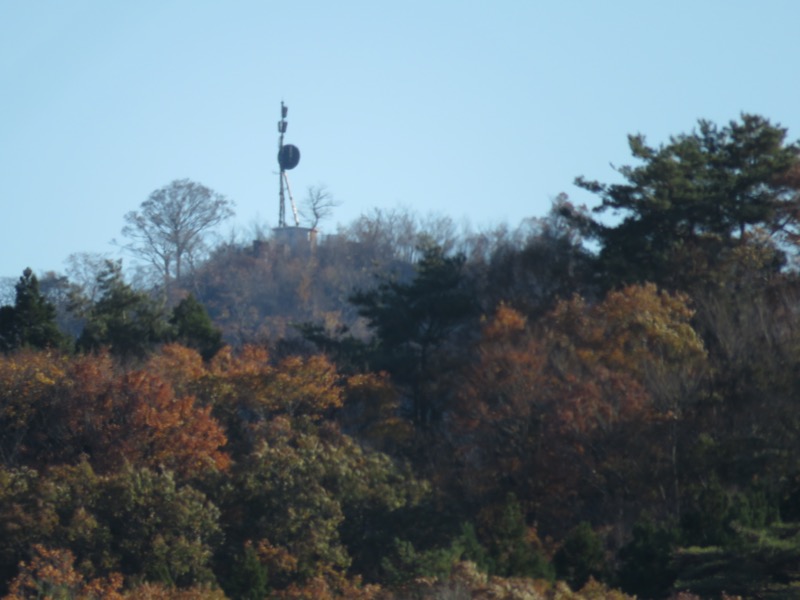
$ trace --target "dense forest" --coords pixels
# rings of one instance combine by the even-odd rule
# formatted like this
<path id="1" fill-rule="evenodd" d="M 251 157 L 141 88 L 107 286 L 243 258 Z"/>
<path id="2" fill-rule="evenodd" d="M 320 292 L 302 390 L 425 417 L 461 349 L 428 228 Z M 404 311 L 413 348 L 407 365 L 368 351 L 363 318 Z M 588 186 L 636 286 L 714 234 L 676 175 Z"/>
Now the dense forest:
<path id="1" fill-rule="evenodd" d="M 0 596 L 7 598 L 250 599 L 273 598 L 539 598 L 543 599 L 798 598 L 800 587 L 800 147 L 766 118 L 745 114 L 722 126 L 705 121 L 655 147 L 640 135 L 629 136 L 632 165 L 617 168 L 614 183 L 575 180 L 599 199 L 593 211 L 556 197 L 548 215 L 479 232 L 461 230 L 447 217 L 421 218 L 408 211 L 377 209 L 325 236 L 310 228 L 213 242 L 207 234 L 233 213 L 227 198 L 187 179 L 170 183 L 125 217 L 123 232 L 141 268 L 126 273 L 121 262 L 88 255 L 73 255 L 67 274 L 23 272 L 0 314 Z M 325 190 L 310 190 L 306 214 L 313 227 L 334 205 Z"/>

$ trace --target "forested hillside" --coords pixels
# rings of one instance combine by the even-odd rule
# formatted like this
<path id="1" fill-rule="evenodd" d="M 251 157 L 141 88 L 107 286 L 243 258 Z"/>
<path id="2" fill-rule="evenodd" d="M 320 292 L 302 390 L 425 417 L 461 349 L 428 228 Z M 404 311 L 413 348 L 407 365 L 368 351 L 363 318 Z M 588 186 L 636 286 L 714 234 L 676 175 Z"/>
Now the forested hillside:
<path id="1" fill-rule="evenodd" d="M 559 195 L 547 215 L 481 232 L 460 230 L 446 217 L 424 219 L 404 211 L 376 209 L 335 232 L 297 246 L 276 235 L 204 245 L 202 233 L 231 213 L 224 197 L 203 192 L 215 208 L 190 236 L 130 237 L 132 247 L 152 267 L 135 277 L 118 262 L 75 256 L 69 274 L 23 272 L 0 316 L 0 590 L 6 598 L 653 598 L 796 598 L 800 593 L 800 296 L 797 262 L 800 237 L 800 147 L 762 116 L 746 115 L 723 126 L 706 122 L 656 148 L 631 135 L 632 165 L 619 168 L 611 184 L 577 178 L 578 185 L 598 196 L 593 212 Z M 159 202 L 199 188 L 185 180 L 173 182 L 126 217 L 128 231 L 149 231 Z"/>

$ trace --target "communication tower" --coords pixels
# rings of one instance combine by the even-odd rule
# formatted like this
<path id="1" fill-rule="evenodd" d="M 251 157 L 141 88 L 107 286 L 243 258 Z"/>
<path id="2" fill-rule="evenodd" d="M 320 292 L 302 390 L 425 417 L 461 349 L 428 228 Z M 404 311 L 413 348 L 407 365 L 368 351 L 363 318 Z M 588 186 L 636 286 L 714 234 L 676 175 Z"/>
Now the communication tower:
<path id="1" fill-rule="evenodd" d="M 298 165 L 300 158 L 300 151 L 296 146 L 289 144 L 284 144 L 284 135 L 287 129 L 286 117 L 288 113 L 288 107 L 281 101 L 281 119 L 278 123 L 279 141 L 277 157 L 280 169 L 279 208 L 279 216 L 278 227 L 273 229 L 274 238 L 279 243 L 297 252 L 312 251 L 316 243 L 316 230 L 312 228 L 302 227 L 301 228 L 297 208 L 294 201 L 286 172 L 293 169 Z M 288 195 L 294 219 L 294 226 L 286 226 L 286 203 L 284 198 Z"/>
<path id="2" fill-rule="evenodd" d="M 281 101 L 281 119 L 278 124 L 279 140 L 278 162 L 280 167 L 279 216 L 278 228 L 282 228 L 286 227 L 285 211 L 285 195 L 288 194 L 293 214 L 296 228 L 300 226 L 297 209 L 293 199 L 286 171 L 293 169 L 298 165 L 300 158 L 300 154 L 299 150 L 296 146 L 289 144 L 284 144 L 284 137 L 287 127 L 286 117 L 288 113 L 288 107 Z"/>

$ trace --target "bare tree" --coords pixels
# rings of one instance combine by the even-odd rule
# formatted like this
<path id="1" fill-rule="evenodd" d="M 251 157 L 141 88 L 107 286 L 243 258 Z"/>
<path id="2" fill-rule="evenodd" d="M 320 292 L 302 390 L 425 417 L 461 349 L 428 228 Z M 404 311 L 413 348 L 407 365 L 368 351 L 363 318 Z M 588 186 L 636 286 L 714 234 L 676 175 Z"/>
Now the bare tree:
<path id="1" fill-rule="evenodd" d="M 322 220 L 330 216 L 335 208 L 341 205 L 341 202 L 335 199 L 330 191 L 322 184 L 317 186 L 310 186 L 307 191 L 307 195 L 300 211 L 301 216 L 308 222 L 310 228 L 315 229 Z"/>
<path id="2" fill-rule="evenodd" d="M 234 214 L 231 201 L 199 183 L 185 179 L 174 181 L 150 194 L 137 211 L 132 211 L 124 216 L 126 223 L 121 233 L 131 241 L 124 247 L 133 254 L 151 264 L 164 279 L 165 297 L 169 298 L 169 285 L 171 280 L 180 279 L 185 262 L 191 264 L 205 248 L 205 237 L 209 230 Z"/>
<path id="3" fill-rule="evenodd" d="M 65 259 L 66 269 L 66 274 L 75 294 L 81 297 L 89 304 L 96 302 L 100 294 L 99 276 L 107 270 L 110 257 L 101 253 L 80 252 L 71 254 Z"/>

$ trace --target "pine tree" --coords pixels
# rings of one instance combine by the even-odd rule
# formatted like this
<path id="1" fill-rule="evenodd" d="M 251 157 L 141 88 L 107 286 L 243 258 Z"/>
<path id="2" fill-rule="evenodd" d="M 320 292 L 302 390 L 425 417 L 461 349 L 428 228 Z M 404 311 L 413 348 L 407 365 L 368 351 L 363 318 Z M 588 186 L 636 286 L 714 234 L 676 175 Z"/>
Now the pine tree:
<path id="1" fill-rule="evenodd" d="M 221 331 L 215 327 L 204 307 L 193 295 L 190 295 L 173 308 L 170 324 L 173 328 L 172 336 L 174 340 L 183 345 L 197 350 L 205 360 L 209 360 L 223 347 Z"/>
<path id="2" fill-rule="evenodd" d="M 621 216 L 622 220 L 610 225 L 603 221 L 575 216 L 601 243 L 600 267 L 609 285 L 648 281 L 679 288 L 705 278 L 714 279 L 721 266 L 734 259 L 736 248 L 761 244 L 771 251 L 764 253 L 761 269 L 773 270 L 781 265 L 787 242 L 791 242 L 800 226 L 797 194 L 786 177 L 798 161 L 798 144 L 786 144 L 786 130 L 759 116 L 743 114 L 740 119 L 721 128 L 707 121 L 700 120 L 697 131 L 669 138 L 669 143 L 658 147 L 647 146 L 643 135 L 628 136 L 631 153 L 641 164 L 637 166 L 623 166 L 617 170 L 626 181 L 619 184 L 605 184 L 578 178 L 576 184 L 599 196 L 603 203 L 595 210 Z"/>
<path id="3" fill-rule="evenodd" d="M 0 308 L 0 349 L 7 352 L 18 348 L 29 347 L 41 349 L 63 347 L 67 339 L 60 331 L 56 323 L 56 309 L 40 292 L 38 280 L 30 268 L 26 268 L 16 287 L 16 298 L 14 306 L 4 306 Z"/>
<path id="4" fill-rule="evenodd" d="M 97 277 L 101 296 L 88 310 L 86 325 L 77 343 L 79 350 L 96 350 L 102 347 L 108 347 L 113 354 L 125 358 L 144 357 L 157 344 L 165 341 L 167 331 L 166 324 L 159 309 L 146 293 L 137 291 L 124 281 L 120 262 L 107 261 L 106 270 Z"/>

